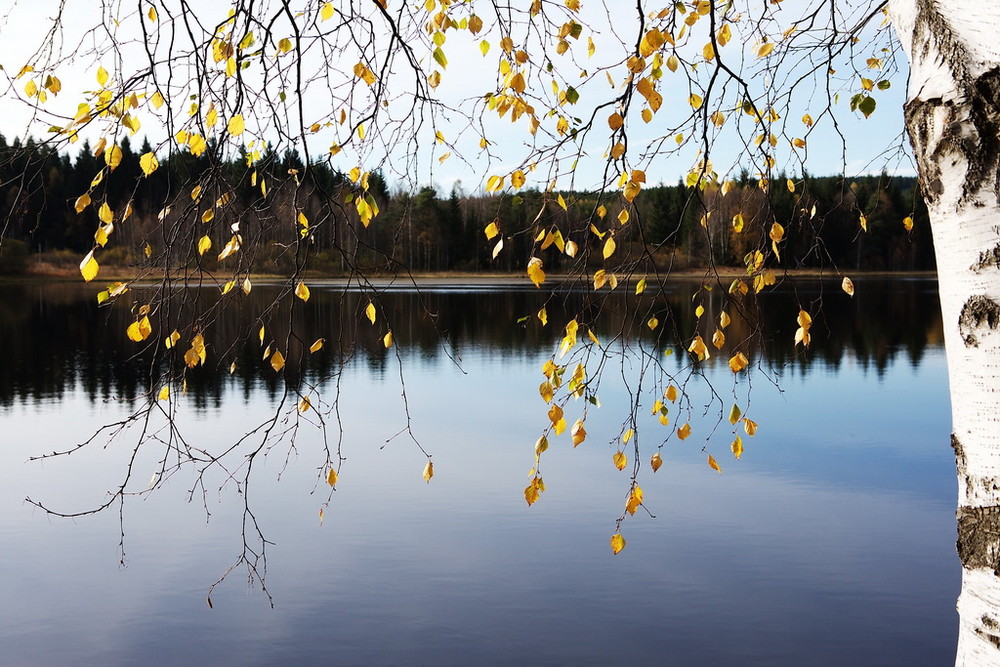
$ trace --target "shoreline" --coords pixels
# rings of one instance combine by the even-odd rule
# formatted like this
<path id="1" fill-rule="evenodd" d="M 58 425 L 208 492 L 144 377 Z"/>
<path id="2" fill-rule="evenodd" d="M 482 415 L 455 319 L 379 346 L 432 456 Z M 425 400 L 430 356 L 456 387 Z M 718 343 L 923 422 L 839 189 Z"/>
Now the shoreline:
<path id="1" fill-rule="evenodd" d="M 437 286 L 446 287 L 534 287 L 525 273 L 497 273 L 437 272 L 390 275 L 378 273 L 366 276 L 359 282 L 359 276 L 318 275 L 307 272 L 302 278 L 309 286 L 342 286 L 362 284 L 378 287 L 397 287 L 404 288 Z M 937 271 L 902 271 L 866 270 L 839 272 L 832 269 L 791 269 L 774 274 L 779 282 L 788 279 L 841 281 L 845 276 L 853 280 L 866 279 L 937 279 Z M 747 277 L 746 271 L 736 267 L 719 267 L 714 269 L 685 269 L 655 274 L 637 273 L 621 279 L 623 285 L 633 284 L 642 278 L 652 282 L 658 275 L 662 279 L 686 282 L 705 281 L 727 281 Z M 0 281 L 7 283 L 85 283 L 77 270 L 52 267 L 45 267 L 41 270 L 30 270 L 20 275 L 0 276 Z M 91 283 L 98 287 L 114 281 L 152 284 L 161 280 L 154 275 L 136 276 L 134 272 L 116 267 L 108 267 Z M 549 274 L 539 289 L 568 283 L 589 284 L 589 278 L 576 274 Z M 228 280 L 230 275 L 190 274 L 177 274 L 172 280 L 200 280 L 209 285 Z M 250 273 L 252 282 L 263 284 L 285 283 L 290 276 Z"/>

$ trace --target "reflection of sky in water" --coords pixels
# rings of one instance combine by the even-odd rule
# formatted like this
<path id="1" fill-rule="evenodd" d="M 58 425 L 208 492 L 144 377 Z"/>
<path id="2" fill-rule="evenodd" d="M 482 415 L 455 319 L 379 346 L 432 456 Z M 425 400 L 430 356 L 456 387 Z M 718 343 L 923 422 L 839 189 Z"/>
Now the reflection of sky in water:
<path id="1" fill-rule="evenodd" d="M 125 504 L 127 568 L 117 566 L 117 515 L 113 512 L 72 521 L 49 518 L 21 501 L 26 495 L 68 510 L 97 502 L 126 459 L 127 441 L 68 459 L 26 464 L 26 456 L 70 443 L 81 430 L 115 417 L 115 403 L 91 403 L 76 389 L 57 402 L 12 405 L 1 413 L 5 436 L 1 459 L 0 654 L 11 662 L 152 663 L 571 663 L 781 664 L 943 664 L 953 659 L 959 567 L 954 551 L 955 474 L 949 444 L 947 382 L 942 348 L 929 346 L 916 366 L 900 352 L 881 374 L 847 354 L 836 368 L 822 362 L 781 372 L 781 391 L 762 379 L 754 380 L 750 415 L 761 424 L 739 463 L 728 453 L 728 422 L 708 445 L 726 472 L 720 477 L 706 466 L 701 425 L 683 444 L 671 439 L 658 475 L 640 474 L 653 520 L 639 512 L 622 525 L 629 546 L 613 557 L 607 543 L 628 490 L 628 474 L 612 467 L 610 441 L 618 432 L 624 399 L 610 383 L 601 392 L 602 408 L 589 416 L 587 442 L 573 450 L 566 435 L 554 439 L 542 462 L 548 492 L 529 510 L 521 497 L 546 409 L 536 393 L 544 354 L 527 352 L 518 359 L 466 344 L 461 371 L 444 356 L 403 359 L 415 435 L 434 456 L 436 475 L 429 486 L 420 479 L 422 456 L 403 436 L 379 448 L 405 424 L 397 372 L 392 363 L 374 377 L 360 361 L 343 378 L 344 454 L 347 458 L 323 527 L 316 518 L 326 492 L 316 485 L 319 457 L 315 432 L 306 431 L 279 482 L 287 448 L 273 449 L 246 494 L 269 541 L 268 584 L 276 609 L 237 571 L 214 593 L 214 611 L 204 603 L 205 590 L 230 564 L 240 548 L 241 498 L 217 476 L 207 488 L 208 523 L 199 501 L 185 502 L 190 480 L 176 477 L 159 495 Z M 192 442 L 215 443 L 261 418 L 271 404 L 259 390 L 244 405 L 241 389 L 227 388 L 222 410 L 182 410 Z M 644 465 L 662 427 L 649 418 L 645 399 L 640 420 Z M 140 489 L 148 479 L 152 459 L 140 456 L 136 476 Z M 715 383 L 731 393 L 733 380 L 723 373 Z"/>

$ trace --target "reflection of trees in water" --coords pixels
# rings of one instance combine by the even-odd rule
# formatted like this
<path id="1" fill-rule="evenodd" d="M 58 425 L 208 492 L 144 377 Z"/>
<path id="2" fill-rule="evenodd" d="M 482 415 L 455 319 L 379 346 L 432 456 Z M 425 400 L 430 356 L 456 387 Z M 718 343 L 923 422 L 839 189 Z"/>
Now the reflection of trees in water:
<path id="1" fill-rule="evenodd" d="M 386 373 L 397 350 L 408 360 L 440 364 L 472 353 L 499 357 L 538 356 L 554 351 L 563 333 L 552 325 L 543 328 L 535 315 L 544 304 L 552 322 L 562 322 L 575 314 L 585 324 L 589 313 L 600 312 L 592 327 L 604 343 L 626 334 L 652 344 L 671 345 L 682 354 L 695 328 L 697 305 L 705 306 L 698 330 L 709 340 L 725 298 L 720 287 L 691 299 L 696 283 L 680 282 L 675 294 L 659 304 L 645 298 L 637 309 L 633 292 L 622 287 L 604 296 L 604 304 L 589 304 L 581 291 L 545 301 L 545 292 L 524 289 L 395 291 L 380 294 L 379 315 L 374 327 L 362 315 L 369 296 L 332 287 L 314 286 L 307 308 L 287 300 L 264 316 L 266 340 L 287 357 L 286 376 L 294 383 L 317 384 L 351 364 L 362 364 L 377 377 Z M 805 371 L 818 362 L 835 371 L 848 354 L 880 374 L 902 354 L 916 367 L 928 346 L 942 345 L 942 332 L 935 283 L 924 280 L 858 279 L 855 299 L 846 296 L 832 283 L 801 280 L 765 294 L 758 304 L 749 299 L 742 317 L 731 309 L 732 323 L 726 331 L 727 340 L 745 350 L 753 361 Z M 68 285 L 6 285 L 0 288 L 0 338 L 4 343 L 5 363 L 0 364 L 0 404 L 49 400 L 78 385 L 90 400 L 132 399 L 150 389 L 150 352 L 126 339 L 123 331 L 132 319 L 126 299 L 112 308 L 97 308 L 92 289 Z M 263 349 L 256 336 L 246 340 L 247 326 L 234 311 L 214 321 L 205 334 L 209 349 L 208 365 L 185 372 L 188 390 L 198 407 L 219 407 L 224 389 L 236 386 L 246 396 L 261 390 L 273 395 L 283 391 L 283 379 L 262 358 Z M 799 305 L 821 302 L 812 332 L 814 341 L 808 353 L 792 345 Z M 260 285 L 248 295 L 229 296 L 243 317 L 258 318 L 272 303 L 273 292 Z M 148 341 L 159 346 L 171 329 L 154 320 L 157 329 Z M 393 331 L 395 347 L 386 351 L 381 340 L 389 326 Z M 324 348 L 312 355 L 307 349 L 319 336 L 327 339 Z M 244 344 L 224 351 L 214 342 L 242 339 Z M 662 324 L 652 333 L 644 324 L 654 314 Z M 724 364 L 729 355 L 717 353 L 706 364 Z"/>

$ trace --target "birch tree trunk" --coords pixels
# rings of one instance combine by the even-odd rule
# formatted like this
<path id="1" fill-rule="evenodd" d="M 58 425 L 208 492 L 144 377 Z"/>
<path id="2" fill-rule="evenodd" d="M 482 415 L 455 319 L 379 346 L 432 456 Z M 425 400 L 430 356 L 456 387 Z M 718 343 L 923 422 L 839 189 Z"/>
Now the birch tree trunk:
<path id="1" fill-rule="evenodd" d="M 912 64 L 904 116 L 917 161 L 920 184 L 929 208 L 937 260 L 953 416 L 952 439 L 958 474 L 958 550 L 963 566 L 962 590 L 958 602 L 960 624 L 957 665 L 1000 664 L 1000 87 L 1000 7 L 978 0 L 890 0 L 890 17 Z"/>

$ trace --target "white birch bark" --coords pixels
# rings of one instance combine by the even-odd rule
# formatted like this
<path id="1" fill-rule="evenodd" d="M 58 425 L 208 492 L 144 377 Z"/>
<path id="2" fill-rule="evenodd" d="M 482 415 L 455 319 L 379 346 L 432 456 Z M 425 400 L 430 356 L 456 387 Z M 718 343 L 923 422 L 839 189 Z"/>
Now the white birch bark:
<path id="1" fill-rule="evenodd" d="M 952 438 L 958 473 L 958 549 L 963 565 L 963 582 L 958 604 L 960 623 L 957 665 L 1000 665 L 1000 365 L 1000 118 L 1000 7 L 978 0 L 890 0 L 890 16 L 912 64 L 905 118 L 917 161 L 920 183 L 928 205 L 936 252 L 953 415 Z"/>

